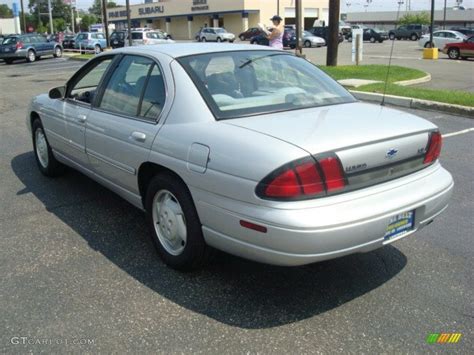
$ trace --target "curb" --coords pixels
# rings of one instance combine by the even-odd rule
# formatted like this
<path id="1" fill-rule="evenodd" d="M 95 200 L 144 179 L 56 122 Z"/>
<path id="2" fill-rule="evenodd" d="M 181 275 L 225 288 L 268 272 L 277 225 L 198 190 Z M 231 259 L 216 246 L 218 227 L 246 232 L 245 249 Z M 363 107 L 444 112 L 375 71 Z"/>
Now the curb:
<path id="1" fill-rule="evenodd" d="M 76 56 L 71 56 L 67 59 L 69 60 L 80 61 L 88 61 L 92 58 L 80 58 Z"/>
<path id="2" fill-rule="evenodd" d="M 414 79 L 402 81 L 394 82 L 394 84 L 402 86 L 407 86 L 419 84 L 424 83 L 431 81 L 431 74 L 427 73 L 427 75 L 421 78 Z"/>
<path id="3" fill-rule="evenodd" d="M 439 102 L 419 99 L 390 95 L 385 95 L 385 103 L 396 106 L 415 109 L 419 109 L 442 112 L 457 115 L 474 119 L 474 107 L 450 104 Z M 382 94 L 364 92 L 351 90 L 350 92 L 359 100 L 381 103 L 383 96 Z"/>

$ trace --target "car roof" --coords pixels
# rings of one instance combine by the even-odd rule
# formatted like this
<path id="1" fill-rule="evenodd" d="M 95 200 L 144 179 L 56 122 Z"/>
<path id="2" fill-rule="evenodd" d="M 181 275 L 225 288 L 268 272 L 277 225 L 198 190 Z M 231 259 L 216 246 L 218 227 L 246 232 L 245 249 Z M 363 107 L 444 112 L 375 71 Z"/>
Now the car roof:
<path id="1" fill-rule="evenodd" d="M 172 44 L 164 44 L 157 46 L 146 46 L 126 47 L 114 50 L 115 51 L 125 53 L 140 53 L 147 54 L 158 53 L 167 55 L 173 58 L 177 58 L 191 55 L 195 55 L 211 53 L 226 52 L 237 51 L 274 50 L 276 49 L 266 46 L 260 46 L 245 44 L 208 43 L 174 43 Z"/>

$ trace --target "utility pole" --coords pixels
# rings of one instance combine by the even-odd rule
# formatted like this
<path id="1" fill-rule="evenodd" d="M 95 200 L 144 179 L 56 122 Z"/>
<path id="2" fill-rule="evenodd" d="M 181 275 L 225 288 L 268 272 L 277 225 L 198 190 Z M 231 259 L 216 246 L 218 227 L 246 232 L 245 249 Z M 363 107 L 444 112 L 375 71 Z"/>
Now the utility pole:
<path id="1" fill-rule="evenodd" d="M 329 0 L 329 19 L 328 34 L 327 53 L 327 57 L 326 66 L 337 66 L 338 49 L 339 41 L 339 28 L 340 6 L 340 0 Z"/>
<path id="2" fill-rule="evenodd" d="M 108 48 L 110 47 L 109 34 L 108 24 L 107 13 L 107 0 L 102 0 L 101 5 L 102 3 L 102 16 L 103 20 L 102 22 L 104 27 L 104 31 L 106 39 L 106 47 Z"/>
<path id="3" fill-rule="evenodd" d="M 75 32 L 75 16 L 73 4 L 71 1 L 71 30 L 74 34 Z"/>
<path id="4" fill-rule="evenodd" d="M 49 15 L 50 29 L 50 34 L 53 34 L 53 22 L 52 13 L 51 0 L 48 0 L 48 11 Z"/>
<path id="5" fill-rule="evenodd" d="M 23 27 L 23 32 L 25 33 L 27 32 L 26 27 L 26 19 L 25 15 L 24 6 L 23 0 L 20 1 L 22 15 Z"/>
<path id="6" fill-rule="evenodd" d="M 301 0 L 295 0 L 295 12 L 296 32 L 296 54 L 301 56 L 302 52 L 302 43 L 301 39 L 302 37 L 302 11 Z"/>
<path id="7" fill-rule="evenodd" d="M 280 14 L 280 0 L 277 0 L 277 13 L 276 13 L 278 17 Z"/>
<path id="8" fill-rule="evenodd" d="M 446 18 L 447 4 L 447 0 L 445 0 L 444 3 L 443 21 L 443 29 L 446 29 Z"/>
<path id="9" fill-rule="evenodd" d="M 132 46 L 131 27 L 130 10 L 130 1 L 128 0 L 126 0 L 126 4 L 127 20 L 127 30 L 129 46 Z"/>
<path id="10" fill-rule="evenodd" d="M 434 48 L 433 38 L 434 20 L 435 4 L 435 0 L 431 0 L 431 17 L 430 34 L 430 48 Z"/>

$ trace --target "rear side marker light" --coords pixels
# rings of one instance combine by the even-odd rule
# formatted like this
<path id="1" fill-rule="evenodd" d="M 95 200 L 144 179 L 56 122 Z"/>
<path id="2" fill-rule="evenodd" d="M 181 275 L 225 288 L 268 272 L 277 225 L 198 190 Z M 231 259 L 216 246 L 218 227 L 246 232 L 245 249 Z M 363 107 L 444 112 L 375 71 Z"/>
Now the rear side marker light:
<path id="1" fill-rule="evenodd" d="M 265 199 L 282 200 L 302 200 L 327 195 L 342 190 L 346 185 L 346 178 L 340 162 L 335 153 L 314 158 L 310 157 L 304 158 L 287 164 L 276 170 L 263 179 L 258 185 L 256 191 L 258 196 Z"/>
<path id="2" fill-rule="evenodd" d="M 240 224 L 242 227 L 257 231 L 263 233 L 267 233 L 267 228 L 263 226 L 255 224 L 251 222 L 243 220 L 240 220 Z"/>
<path id="3" fill-rule="evenodd" d="M 440 155 L 442 146 L 442 137 L 440 133 L 441 132 L 432 132 L 430 135 L 428 144 L 423 164 L 428 164 L 432 163 L 438 159 Z"/>

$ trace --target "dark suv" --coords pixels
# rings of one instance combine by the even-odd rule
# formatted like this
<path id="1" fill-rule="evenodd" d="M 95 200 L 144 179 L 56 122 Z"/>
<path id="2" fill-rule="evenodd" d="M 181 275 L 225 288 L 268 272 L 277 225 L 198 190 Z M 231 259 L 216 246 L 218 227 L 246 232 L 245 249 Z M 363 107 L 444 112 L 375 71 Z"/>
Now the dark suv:
<path id="1" fill-rule="evenodd" d="M 314 27 L 308 30 L 308 31 L 314 35 L 315 36 L 323 38 L 326 42 L 327 43 L 328 43 L 329 37 L 329 27 Z M 342 33 L 340 31 L 338 35 L 339 43 L 340 43 L 344 41 L 344 37 Z"/>
<path id="2" fill-rule="evenodd" d="M 403 39 L 409 39 L 415 41 L 422 37 L 422 35 L 428 33 L 429 29 L 427 26 L 418 24 L 412 24 L 408 25 L 404 25 L 397 28 L 393 30 L 389 31 L 389 37 L 391 40 L 398 39 L 398 40 Z"/>
<path id="3" fill-rule="evenodd" d="M 6 37 L 0 46 L 0 59 L 4 60 L 6 64 L 11 64 L 14 60 L 25 59 L 29 62 L 33 62 L 42 56 L 47 55 L 51 55 L 55 57 L 62 57 L 63 48 L 62 45 L 54 41 L 48 41 L 47 38 L 39 34 L 26 34 L 24 35 L 13 35 Z"/>

